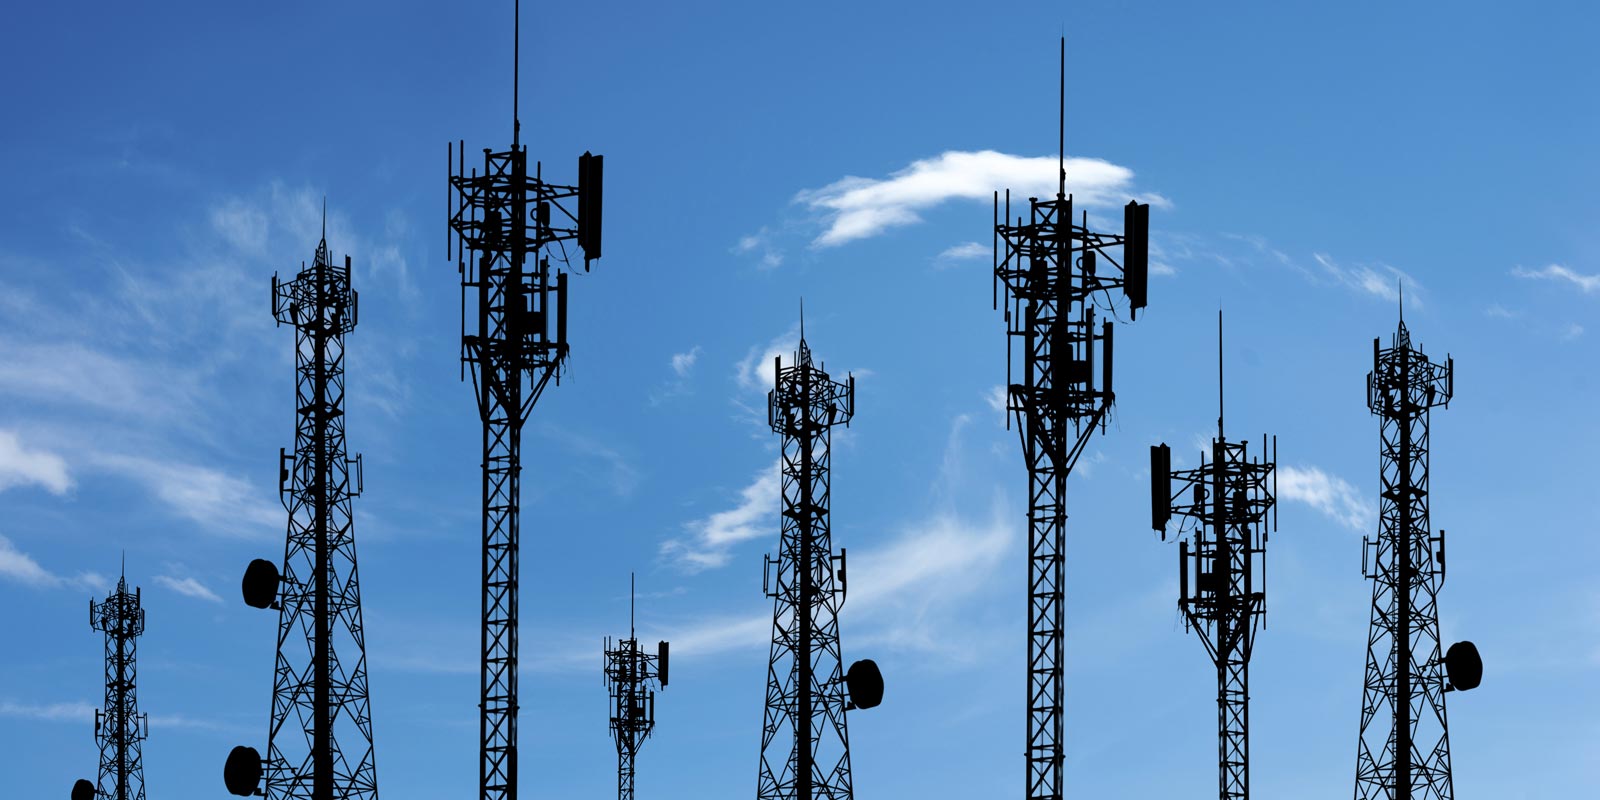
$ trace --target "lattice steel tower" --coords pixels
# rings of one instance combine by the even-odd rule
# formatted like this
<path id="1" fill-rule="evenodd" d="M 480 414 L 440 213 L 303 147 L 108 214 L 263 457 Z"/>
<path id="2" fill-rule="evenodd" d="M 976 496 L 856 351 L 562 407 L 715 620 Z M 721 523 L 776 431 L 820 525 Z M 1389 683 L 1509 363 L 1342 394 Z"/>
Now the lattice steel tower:
<path id="1" fill-rule="evenodd" d="M 1003 207 L 995 194 L 995 283 L 1005 285 L 1008 358 L 1008 411 L 1015 415 L 1029 474 L 1029 547 L 1026 784 L 1029 800 L 1056 800 L 1062 796 L 1063 611 L 1065 494 L 1066 478 L 1095 430 L 1105 424 L 1115 398 L 1112 388 L 1112 326 L 1109 319 L 1096 328 L 1096 305 L 1111 302 L 1111 289 L 1121 289 L 1128 299 L 1130 316 L 1146 305 L 1148 262 L 1148 205 L 1130 201 L 1126 207 L 1123 235 L 1100 233 L 1073 222 L 1073 199 L 1067 194 L 1064 160 L 1064 102 L 1065 46 L 1062 39 L 1061 77 L 1063 89 L 1058 193 L 1054 199 L 1029 198 L 1029 217 L 1012 218 L 1009 189 Z M 1012 382 L 1013 359 L 1020 345 L 1022 382 Z M 1111 255 L 1121 247 L 1121 263 Z"/>
<path id="2" fill-rule="evenodd" d="M 609 726 L 618 750 L 618 800 L 631 800 L 634 796 L 635 760 L 642 743 L 652 734 L 655 723 L 655 687 L 666 688 L 669 675 L 669 642 L 660 641 L 655 656 L 640 650 L 633 626 L 632 581 L 630 577 L 630 636 L 614 644 L 608 637 L 604 646 L 604 675 L 610 698 L 610 713 Z"/>
<path id="3" fill-rule="evenodd" d="M 566 332 L 567 272 L 552 269 L 551 260 L 570 266 L 566 242 L 573 240 L 582 251 L 585 271 L 600 254 L 602 157 L 584 153 L 578 163 L 578 187 L 546 183 L 539 162 L 529 171 L 516 107 L 520 12 L 518 3 L 514 22 L 513 143 L 507 151 L 484 149 L 482 165 L 467 171 L 464 142 L 451 154 L 449 229 L 454 235 L 447 246 L 457 263 L 463 295 L 462 363 L 472 373 L 482 425 L 482 547 L 480 722 L 480 799 L 513 800 L 517 795 L 518 641 L 521 429 L 550 380 L 558 382 L 569 348 Z"/>
<path id="4" fill-rule="evenodd" d="M 1249 798 L 1248 666 L 1258 625 L 1264 620 L 1266 607 L 1266 548 L 1269 513 L 1276 529 L 1276 439 L 1269 454 L 1264 435 L 1259 456 L 1251 457 L 1248 440 L 1229 441 L 1225 436 L 1222 387 L 1222 332 L 1220 311 L 1218 321 L 1218 436 L 1213 440 L 1209 460 L 1203 454 L 1198 469 L 1172 471 L 1170 446 L 1163 444 L 1151 448 L 1152 524 L 1165 541 L 1167 524 L 1174 515 L 1181 518 L 1179 534 L 1192 532 L 1188 539 L 1180 539 L 1180 605 L 1187 627 L 1197 631 L 1217 670 L 1219 796 L 1223 800 Z"/>
<path id="5" fill-rule="evenodd" d="M 1389 348 L 1381 349 L 1379 338 L 1373 341 L 1374 368 L 1367 380 L 1368 406 L 1380 419 L 1380 531 L 1375 541 L 1364 540 L 1363 572 L 1374 581 L 1354 793 L 1356 800 L 1453 800 L 1453 790 L 1445 692 L 1475 688 L 1481 680 L 1482 662 L 1472 642 L 1457 642 L 1441 657 L 1436 600 L 1445 576 L 1444 530 L 1431 536 L 1429 513 L 1430 409 L 1447 405 L 1453 394 L 1453 358 L 1442 364 L 1429 361 L 1420 348 L 1413 346 L 1402 316 Z"/>
<path id="6" fill-rule="evenodd" d="M 854 414 L 854 381 L 834 382 L 823 366 L 813 363 L 802 328 L 794 365 L 786 367 L 775 357 L 775 389 L 769 393 L 769 426 L 782 437 L 782 511 L 780 547 L 777 556 L 765 559 L 764 590 L 775 601 L 758 784 L 758 800 L 851 800 L 853 793 L 846 710 L 878 706 L 884 688 L 876 663 L 862 659 L 843 672 L 837 617 L 846 593 L 846 552 L 833 555 L 830 532 L 830 446 L 832 426 L 849 423 Z"/>
<path id="7" fill-rule="evenodd" d="M 145 790 L 142 765 L 142 742 L 148 737 L 148 717 L 139 712 L 137 698 L 137 639 L 145 631 L 145 613 L 141 605 L 141 592 L 136 586 L 130 593 L 124 574 L 102 603 L 90 602 L 90 621 L 93 629 L 104 632 L 105 708 L 95 710 L 95 732 L 100 751 L 97 785 L 82 779 L 75 784 L 72 794 L 73 800 L 145 800 Z"/>
<path id="8" fill-rule="evenodd" d="M 289 516 L 282 572 L 270 561 L 257 559 L 248 566 L 242 584 L 243 600 L 252 607 L 278 609 L 279 618 L 267 758 L 248 746 L 234 748 L 224 770 L 228 790 L 241 796 L 260 792 L 272 800 L 376 800 L 377 788 L 367 666 L 351 502 L 362 491 L 361 460 L 347 458 L 345 422 L 345 337 L 358 323 L 358 297 L 351 285 L 350 258 L 336 265 L 329 254 L 325 228 L 312 264 L 287 283 L 272 277 L 273 314 L 278 323 L 296 328 L 296 435 L 293 455 L 279 451 L 280 495 Z"/>

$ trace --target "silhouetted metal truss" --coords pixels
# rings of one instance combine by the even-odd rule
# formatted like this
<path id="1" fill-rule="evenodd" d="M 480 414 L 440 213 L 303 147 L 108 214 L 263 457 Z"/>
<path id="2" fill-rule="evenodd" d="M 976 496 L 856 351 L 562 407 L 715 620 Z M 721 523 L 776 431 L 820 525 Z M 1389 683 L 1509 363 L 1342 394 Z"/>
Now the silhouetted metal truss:
<path id="1" fill-rule="evenodd" d="M 289 516 L 281 582 L 278 589 L 279 624 L 268 752 L 263 764 L 267 799 L 309 798 L 313 800 L 376 800 L 377 788 L 366 657 L 351 502 L 361 491 L 360 457 L 347 458 L 345 427 L 345 337 L 358 323 L 358 299 L 351 285 L 350 258 L 340 266 L 332 262 L 325 237 L 318 244 L 313 264 L 286 283 L 273 278 L 273 310 L 276 321 L 296 329 L 296 436 L 293 456 L 280 454 L 280 494 Z"/>
<path id="2" fill-rule="evenodd" d="M 769 395 L 769 426 L 782 437 L 782 482 L 783 504 L 780 547 L 776 557 L 766 560 L 765 590 L 774 600 L 774 622 L 770 653 L 758 787 L 758 800 L 851 800 L 853 793 L 846 715 L 847 704 L 837 618 L 845 596 L 845 552 L 832 553 L 829 517 L 831 427 L 850 422 L 854 411 L 854 377 L 837 383 L 816 363 L 802 333 L 793 367 L 775 358 L 775 388 Z"/>
<path id="3" fill-rule="evenodd" d="M 521 430 L 538 398 L 553 378 L 557 383 L 568 349 L 565 331 L 566 272 L 552 271 L 551 258 L 567 263 L 566 241 L 577 240 L 586 262 L 599 257 L 599 187 L 602 158 L 585 153 L 580 160 L 580 187 L 546 183 L 538 162 L 530 176 L 526 148 L 514 140 L 511 149 L 499 153 L 484 149 L 482 166 L 467 170 L 464 145 L 452 157 L 450 225 L 463 292 L 462 362 L 472 372 L 483 426 L 482 498 L 483 506 L 482 658 L 480 688 L 480 796 L 485 800 L 516 797 L 517 770 L 518 650 Z M 588 223 L 579 221 L 590 210 Z"/>
<path id="4" fill-rule="evenodd" d="M 1028 510 L 1029 536 L 1026 786 L 1030 800 L 1053 800 L 1062 796 L 1063 608 L 1065 481 L 1094 431 L 1104 425 L 1115 398 L 1112 388 L 1112 321 L 1096 324 L 1096 302 L 1110 303 L 1113 289 L 1123 289 L 1130 301 L 1130 312 L 1145 307 L 1148 205 L 1131 202 L 1126 207 L 1123 235 L 1100 233 L 1073 222 L 1073 200 L 1066 192 L 1064 168 L 1055 199 L 1030 198 L 1028 218 L 1012 218 L 1009 190 L 1002 208 L 998 194 L 995 203 L 995 280 L 1005 287 L 1008 354 L 1007 409 L 1015 416 L 1029 474 Z M 1021 382 L 1012 380 L 1014 352 L 1021 348 Z M 1126 255 L 1122 262 L 1112 256 L 1121 247 Z"/>
<path id="5" fill-rule="evenodd" d="M 145 614 L 138 589 L 129 592 L 125 577 L 120 577 L 116 587 L 103 602 L 90 604 L 90 621 L 93 629 L 104 632 L 105 666 L 105 707 L 95 711 L 95 732 L 100 751 L 96 796 L 105 800 L 146 800 L 142 763 L 142 742 L 148 737 L 148 718 L 137 709 L 137 638 L 145 631 Z"/>
<path id="6" fill-rule="evenodd" d="M 1374 339 L 1374 371 L 1368 375 L 1368 406 L 1380 418 L 1381 456 L 1380 532 L 1375 541 L 1364 541 L 1364 571 L 1374 581 L 1354 796 L 1359 800 L 1453 800 L 1448 728 L 1444 692 L 1449 691 L 1439 638 L 1437 595 L 1444 578 L 1444 532 L 1430 536 L 1429 505 L 1429 428 L 1431 408 L 1448 405 L 1453 393 L 1453 359 L 1441 364 L 1431 362 L 1412 342 L 1402 319 L 1388 349 Z"/>
<path id="7" fill-rule="evenodd" d="M 630 637 L 613 643 L 608 639 L 605 644 L 604 674 L 611 701 L 609 727 L 618 749 L 618 800 L 633 800 L 635 780 L 635 759 L 643 743 L 652 734 L 655 724 L 655 685 L 665 688 L 667 681 L 668 645 L 664 641 L 659 643 L 656 656 L 640 650 L 630 619 Z"/>
<path id="8" fill-rule="evenodd" d="M 1222 431 L 1213 440 L 1209 460 L 1203 455 L 1198 469 L 1170 470 L 1170 449 L 1165 444 L 1152 448 L 1153 526 L 1164 534 L 1168 517 L 1182 517 L 1179 534 L 1192 530 L 1190 538 L 1180 540 L 1180 607 L 1188 626 L 1198 633 L 1217 670 L 1219 798 L 1228 800 L 1249 798 L 1248 667 L 1257 627 L 1265 615 L 1266 586 L 1265 549 L 1268 537 L 1268 515 L 1275 507 L 1276 447 L 1268 460 L 1266 437 L 1261 441 L 1262 456 L 1252 459 L 1247 440 L 1228 441 Z"/>

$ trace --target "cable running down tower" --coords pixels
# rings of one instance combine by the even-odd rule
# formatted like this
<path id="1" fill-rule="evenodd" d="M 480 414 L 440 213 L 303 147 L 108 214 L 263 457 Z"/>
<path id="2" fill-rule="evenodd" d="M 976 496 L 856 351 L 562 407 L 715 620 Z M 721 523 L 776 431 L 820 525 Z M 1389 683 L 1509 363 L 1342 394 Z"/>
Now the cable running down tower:
<path id="1" fill-rule="evenodd" d="M 77 781 L 72 790 L 72 800 L 146 800 L 142 763 L 142 742 L 148 737 L 148 717 L 139 712 L 136 683 L 137 638 L 145 631 L 145 613 L 141 605 L 141 592 L 136 586 L 130 593 L 124 574 L 102 603 L 90 602 L 90 622 L 93 629 L 104 632 L 104 672 L 105 694 L 104 708 L 95 710 L 94 721 L 96 738 L 100 748 L 98 783 L 94 785 L 85 779 Z"/>
<path id="2" fill-rule="evenodd" d="M 377 786 L 366 656 L 351 502 L 362 490 L 361 459 L 347 457 L 345 429 L 345 337 L 358 324 L 358 294 L 352 289 L 350 259 L 335 265 L 328 250 L 325 228 L 312 264 L 287 283 L 272 277 L 273 314 L 278 323 L 296 328 L 296 432 L 294 454 L 279 452 L 280 495 L 289 516 L 282 572 L 273 562 L 258 558 L 248 565 L 242 583 L 243 600 L 254 608 L 279 610 L 279 618 L 267 758 L 250 746 L 234 747 L 223 772 L 228 791 L 241 796 L 261 794 L 272 800 L 377 800 Z"/>
<path id="3" fill-rule="evenodd" d="M 585 153 L 579 158 L 577 187 L 546 183 L 539 161 L 529 172 L 526 146 L 521 144 L 517 107 L 520 4 L 514 4 L 513 144 L 505 151 L 483 150 L 483 163 L 468 170 L 463 142 L 449 146 L 449 237 L 446 250 L 457 264 L 462 290 L 462 362 L 473 378 L 482 425 L 482 541 L 480 723 L 480 800 L 515 800 L 517 793 L 517 751 L 521 429 L 548 383 L 558 381 L 569 350 L 566 307 L 567 275 L 558 265 L 570 265 L 569 241 L 581 248 L 584 269 L 601 256 L 601 205 L 602 157 Z"/>
<path id="4" fill-rule="evenodd" d="M 1179 535 L 1192 530 L 1190 538 L 1180 540 L 1179 606 L 1187 627 L 1199 634 L 1217 670 L 1219 796 L 1223 800 L 1249 799 L 1248 667 L 1258 623 L 1264 622 L 1266 606 L 1266 548 L 1269 513 L 1276 530 L 1276 438 L 1269 456 L 1264 435 L 1259 456 L 1251 458 L 1248 440 L 1229 441 L 1225 435 L 1222 397 L 1222 317 L 1218 314 L 1218 436 L 1213 440 L 1209 462 L 1203 454 L 1198 469 L 1171 470 L 1171 447 L 1165 444 L 1151 447 L 1152 527 L 1165 537 L 1168 523 L 1174 515 L 1181 518 Z"/>
<path id="5" fill-rule="evenodd" d="M 1112 321 L 1096 324 L 1096 307 L 1111 304 L 1112 290 L 1121 290 L 1128 299 L 1130 316 L 1146 305 L 1148 265 L 1148 205 L 1130 201 L 1124 210 L 1124 232 L 1120 236 L 1089 230 L 1085 211 L 1081 224 L 1073 222 L 1073 199 L 1067 194 L 1064 155 L 1065 38 L 1061 44 L 1062 93 L 1058 192 L 1053 199 L 1029 198 L 1029 216 L 1013 218 L 1009 189 L 1002 206 L 997 192 L 994 211 L 995 305 L 999 305 L 998 287 L 1004 284 L 1007 333 L 1007 410 L 1016 420 L 1029 475 L 1029 550 L 1026 761 L 1026 787 L 1028 800 L 1059 800 L 1062 796 L 1063 667 L 1064 499 L 1067 476 L 1094 432 L 1104 426 L 1115 398 L 1112 388 Z M 1013 380 L 1016 351 L 1021 350 L 1021 381 Z M 1112 256 L 1120 247 L 1121 261 Z"/>
<path id="6" fill-rule="evenodd" d="M 1442 364 L 1430 361 L 1412 342 L 1402 316 L 1389 348 L 1380 348 L 1380 339 L 1373 340 L 1374 368 L 1367 379 L 1368 408 L 1380 418 L 1380 532 L 1374 541 L 1363 540 L 1363 574 L 1374 580 L 1354 795 L 1357 800 L 1454 800 L 1445 693 L 1479 686 L 1483 662 L 1471 641 L 1457 642 L 1441 655 L 1436 597 L 1445 577 L 1445 534 L 1430 535 L 1429 504 L 1430 413 L 1433 407 L 1447 407 L 1453 395 L 1453 358 Z"/>
<path id="7" fill-rule="evenodd" d="M 769 426 L 782 437 L 782 512 L 780 548 L 776 557 L 767 556 L 764 568 L 764 590 L 775 602 L 758 784 L 758 800 L 852 800 L 853 791 L 846 711 L 880 704 L 884 679 L 872 660 L 860 660 L 843 673 L 837 618 L 846 594 L 846 551 L 833 555 L 830 532 L 830 443 L 832 426 L 849 423 L 854 414 L 854 381 L 834 382 L 822 366 L 815 364 L 804 337 L 803 324 L 794 366 L 784 367 L 780 356 L 774 360 L 775 388 L 769 395 Z"/>
<path id="8" fill-rule="evenodd" d="M 666 688 L 668 680 L 669 643 L 661 640 L 655 655 L 650 655 L 639 648 L 633 625 L 632 577 L 630 575 L 630 636 L 613 644 L 609 637 L 604 644 L 604 674 L 611 701 L 609 726 L 618 750 L 618 800 L 632 800 L 634 796 L 635 760 L 642 743 L 652 734 L 655 723 L 655 687 Z"/>

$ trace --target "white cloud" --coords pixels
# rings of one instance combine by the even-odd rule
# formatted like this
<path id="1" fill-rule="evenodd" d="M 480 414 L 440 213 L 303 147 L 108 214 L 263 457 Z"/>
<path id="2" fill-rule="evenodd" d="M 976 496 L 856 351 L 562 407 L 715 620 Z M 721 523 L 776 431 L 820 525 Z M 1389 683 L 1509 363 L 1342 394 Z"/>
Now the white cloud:
<path id="1" fill-rule="evenodd" d="M 1582 336 L 1584 332 L 1584 327 L 1576 323 L 1570 323 L 1562 334 L 1561 339 L 1564 341 L 1572 341 Z"/>
<path id="2" fill-rule="evenodd" d="M 0 576 L 35 588 L 71 588 L 103 591 L 109 587 L 109 580 L 95 572 L 82 572 L 71 578 L 63 577 L 47 570 L 28 554 L 18 549 L 7 537 L 0 535 Z"/>
<path id="3" fill-rule="evenodd" d="M 1508 309 L 1498 304 L 1491 304 L 1484 312 L 1486 316 L 1499 319 L 1512 319 L 1518 317 L 1519 313 Z"/>
<path id="4" fill-rule="evenodd" d="M 685 527 L 692 536 L 692 540 L 672 539 L 663 543 L 661 549 L 663 555 L 675 560 L 681 567 L 691 571 L 720 567 L 727 563 L 731 546 L 737 543 L 775 533 L 781 498 L 780 464 L 775 463 L 757 473 L 750 484 L 740 491 L 738 504 L 733 507 L 687 523 Z"/>
<path id="5" fill-rule="evenodd" d="M 986 520 L 973 521 L 946 510 L 901 527 L 899 536 L 877 549 L 850 549 L 847 564 L 847 598 L 843 613 L 862 633 L 852 640 L 852 649 L 878 642 L 899 649 L 955 651 L 950 642 L 960 640 L 944 612 L 985 585 L 1019 532 L 1003 506 L 997 503 Z M 675 628 L 665 627 L 663 637 L 673 642 L 673 652 L 689 658 L 729 651 L 764 648 L 770 641 L 772 618 L 769 614 L 713 617 Z"/>
<path id="6" fill-rule="evenodd" d="M 1304 503 L 1352 530 L 1363 531 L 1373 528 L 1377 515 L 1375 506 L 1344 479 L 1326 473 L 1316 467 L 1280 466 L 1277 472 L 1279 499 Z"/>
<path id="7" fill-rule="evenodd" d="M 976 242 L 967 242 L 960 244 L 954 245 L 944 250 L 936 257 L 937 261 L 945 262 L 974 260 L 992 256 L 992 248 Z"/>
<path id="8" fill-rule="evenodd" d="M 115 454 L 99 454 L 93 457 L 96 466 L 142 484 L 174 513 L 198 524 L 208 532 L 239 536 L 262 535 L 266 529 L 286 524 L 287 518 L 278 505 L 264 499 L 271 492 L 261 490 L 242 479 L 212 468 L 194 464 Z"/>
<path id="9" fill-rule="evenodd" d="M 794 199 L 825 216 L 828 228 L 813 240 L 813 246 L 827 247 L 877 235 L 888 229 L 920 222 L 918 212 L 954 199 L 990 201 L 995 191 L 1011 190 L 1014 198 L 1053 196 L 1058 187 L 1058 161 L 1056 156 L 1026 157 L 986 150 L 973 152 L 949 151 L 932 158 L 919 160 L 881 180 L 848 176 L 819 189 L 801 191 Z M 1129 169 L 1097 158 L 1066 158 L 1067 187 L 1080 207 L 1120 204 L 1132 197 L 1129 187 L 1134 173 Z M 1167 205 L 1167 201 L 1157 194 L 1144 197 L 1153 204 Z"/>
<path id="10" fill-rule="evenodd" d="M 15 432 L 0 429 L 0 491 L 16 486 L 27 485 L 38 485 L 57 495 L 63 494 L 73 485 L 64 459 L 52 452 L 29 449 L 22 444 Z"/>
<path id="11" fill-rule="evenodd" d="M 742 255 L 760 254 L 759 266 L 763 269 L 775 269 L 783 263 L 784 258 L 782 253 L 773 242 L 774 234 L 766 227 L 762 227 L 757 233 L 743 236 L 732 251 L 737 254 Z"/>
<path id="12" fill-rule="evenodd" d="M 696 363 L 701 352 L 701 347 L 696 345 L 689 352 L 672 354 L 670 364 L 674 372 L 680 379 L 687 378 Z"/>
<path id="13" fill-rule="evenodd" d="M 1530 270 L 1519 266 L 1512 269 L 1511 274 L 1517 277 L 1529 279 L 1562 280 L 1573 284 L 1586 294 L 1600 290 L 1600 275 L 1594 275 L 1584 274 L 1560 265 L 1549 265 L 1539 270 Z"/>
<path id="14" fill-rule="evenodd" d="M 49 704 L 21 703 L 9 700 L 0 700 L 0 716 L 23 718 L 48 721 L 87 721 L 93 718 L 96 707 L 85 702 L 53 703 Z"/>
<path id="15" fill-rule="evenodd" d="M 1326 254 L 1314 253 L 1313 258 L 1322 268 L 1325 276 L 1337 283 L 1363 293 L 1373 295 L 1392 302 L 1399 300 L 1400 287 L 1404 286 L 1409 306 L 1423 307 L 1420 285 L 1407 273 L 1394 267 L 1380 263 L 1374 266 L 1362 265 L 1347 267 L 1339 264 Z"/>
<path id="16" fill-rule="evenodd" d="M 781 335 L 773 339 L 763 347 L 752 347 L 737 366 L 736 377 L 738 384 L 742 389 L 766 391 L 771 389 L 775 384 L 774 359 L 780 356 L 786 360 L 792 360 L 798 348 L 799 330 L 797 324 Z"/>
<path id="17" fill-rule="evenodd" d="M 1000 385 L 996 385 L 983 395 L 986 403 L 993 411 L 1003 414 L 1007 411 L 1008 399 L 1008 392 L 1007 387 Z"/>
<path id="18" fill-rule="evenodd" d="M 177 578 L 165 575 L 155 577 L 156 582 L 183 595 L 216 603 L 221 603 L 222 599 L 207 587 L 192 577 Z"/>

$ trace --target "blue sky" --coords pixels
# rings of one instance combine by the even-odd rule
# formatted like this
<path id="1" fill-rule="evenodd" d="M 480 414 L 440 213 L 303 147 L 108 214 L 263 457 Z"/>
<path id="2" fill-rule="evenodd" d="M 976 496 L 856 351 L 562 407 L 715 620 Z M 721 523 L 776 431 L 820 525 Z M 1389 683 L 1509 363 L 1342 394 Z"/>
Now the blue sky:
<path id="1" fill-rule="evenodd" d="M 1146 447 L 1164 440 L 1189 464 L 1215 421 L 1213 315 L 1226 306 L 1230 431 L 1280 437 L 1282 524 L 1270 547 L 1269 617 L 1253 662 L 1253 779 L 1259 795 L 1342 799 L 1351 791 L 1370 585 L 1360 577 L 1361 536 L 1375 530 L 1378 425 L 1363 405 L 1372 339 L 1395 329 L 1395 285 L 1406 285 L 1408 326 L 1431 355 L 1457 358 L 1456 402 L 1434 417 L 1433 523 L 1451 532 L 1450 575 L 1440 599 L 1445 640 L 1475 639 L 1487 664 L 1482 688 L 1450 699 L 1456 781 L 1462 797 L 1585 797 L 1600 778 L 1600 606 L 1591 461 L 1600 439 L 1592 408 L 1600 286 L 1593 9 L 1573 4 L 1453 4 L 1446 13 L 1368 3 L 1226 8 L 1117 3 L 643 4 L 592 2 L 524 8 L 523 137 L 553 175 L 570 179 L 584 149 L 607 155 L 606 258 L 572 282 L 572 371 L 536 410 L 525 437 L 523 791 L 530 797 L 608 797 L 615 785 L 599 660 L 602 637 L 626 631 L 628 572 L 639 573 L 641 638 L 673 640 L 674 678 L 638 767 L 646 796 L 747 796 L 755 785 L 770 603 L 761 594 L 761 557 L 776 546 L 775 439 L 760 414 L 773 354 L 792 348 L 800 296 L 813 350 L 859 380 L 857 421 L 834 441 L 834 538 L 851 551 L 852 585 L 842 625 L 846 658 L 875 657 L 889 684 L 883 706 L 850 718 L 857 790 L 866 799 L 1022 793 L 1024 474 L 1017 442 L 990 401 L 1005 375 L 1003 321 L 990 305 L 988 193 L 1053 184 L 1056 38 L 1067 22 L 1070 186 L 1103 223 L 1132 195 L 1150 200 L 1157 267 L 1147 316 L 1117 332 L 1119 404 L 1108 434 L 1091 444 L 1069 490 L 1067 790 L 1078 796 L 1203 796 L 1215 786 L 1214 671 L 1176 613 L 1175 547 L 1148 531 Z M 363 318 L 349 340 L 349 447 L 365 454 L 366 495 L 355 501 L 381 786 L 385 798 L 471 797 L 476 780 L 478 425 L 470 388 L 458 382 L 457 272 L 444 258 L 445 142 L 502 147 L 510 141 L 509 4 L 30 5 L 13 9 L 1 36 L 0 137 L 0 605 L 7 609 L 0 677 L 0 775 L 9 797 L 58 796 L 95 767 L 90 710 L 100 702 L 100 643 L 84 608 L 114 578 L 122 550 L 150 615 L 139 667 L 151 798 L 221 797 L 222 758 L 237 743 L 265 746 L 274 619 L 241 603 L 236 583 L 248 559 L 282 554 L 285 517 L 274 493 L 277 448 L 292 444 L 292 331 L 272 327 L 268 280 L 312 257 L 325 194 L 332 250 L 353 256 Z"/>

